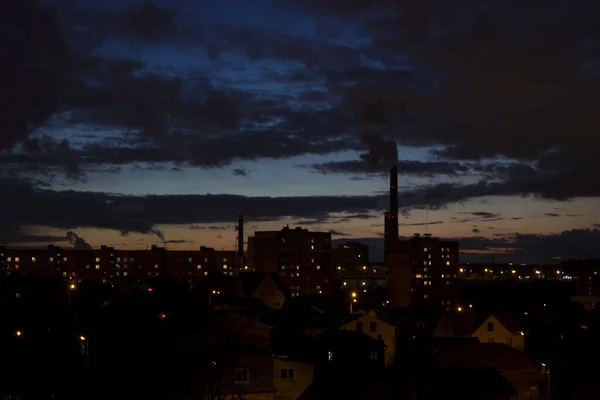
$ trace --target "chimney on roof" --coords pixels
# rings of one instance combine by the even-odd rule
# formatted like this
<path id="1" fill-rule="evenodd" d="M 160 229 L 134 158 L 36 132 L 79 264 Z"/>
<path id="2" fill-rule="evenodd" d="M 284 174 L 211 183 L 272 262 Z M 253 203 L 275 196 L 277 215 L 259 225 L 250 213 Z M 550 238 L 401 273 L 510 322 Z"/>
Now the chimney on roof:
<path id="1" fill-rule="evenodd" d="M 238 257 L 241 261 L 244 257 L 244 216 L 242 215 L 238 215 L 238 247 L 237 251 L 238 253 Z"/>

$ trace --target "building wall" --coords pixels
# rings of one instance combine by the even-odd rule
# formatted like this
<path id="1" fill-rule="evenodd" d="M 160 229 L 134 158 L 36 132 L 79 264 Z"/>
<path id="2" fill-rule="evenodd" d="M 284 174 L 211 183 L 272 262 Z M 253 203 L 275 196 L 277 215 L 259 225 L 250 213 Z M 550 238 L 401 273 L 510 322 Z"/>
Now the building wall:
<path id="1" fill-rule="evenodd" d="M 390 304 L 394 307 L 404 307 L 411 306 L 436 308 L 450 310 L 456 301 L 455 279 L 457 279 L 458 257 L 459 251 L 458 242 L 446 241 L 428 236 L 415 235 L 412 239 L 397 242 L 388 252 L 386 259 L 388 266 L 388 288 Z M 405 293 L 409 286 L 409 294 Z"/>
<path id="2" fill-rule="evenodd" d="M 383 341 L 384 347 L 385 366 L 388 367 L 392 366 L 395 360 L 396 354 L 396 327 L 371 315 L 365 315 L 343 326 L 342 329 L 352 330 L 357 331 L 357 324 L 362 324 L 362 332 L 375 339 Z M 371 324 L 374 323 L 373 330 L 371 330 Z"/>
<path id="3" fill-rule="evenodd" d="M 104 245 L 99 249 L 82 250 L 66 249 L 51 245 L 46 249 L 0 249 L 0 274 L 11 275 L 25 275 L 61 278 L 69 282 L 79 282 L 83 280 L 97 280 L 107 283 L 125 279 L 141 279 L 164 278 L 188 283 L 193 286 L 199 278 L 212 273 L 235 275 L 237 267 L 234 251 L 218 251 L 204 247 L 197 251 L 169 251 L 163 248 L 154 247 L 148 250 L 118 250 Z"/>
<path id="4" fill-rule="evenodd" d="M 280 231 L 272 231 L 256 232 L 253 240 L 254 254 L 250 257 L 254 258 L 254 270 L 261 272 L 275 272 L 280 274 L 283 283 L 292 290 L 292 295 L 326 293 L 330 291 L 333 276 L 330 259 L 331 243 L 331 234 L 323 232 L 311 232 L 306 229 L 297 228 L 291 229 L 286 227 Z"/>
<path id="5" fill-rule="evenodd" d="M 251 297 L 256 298 L 260 298 L 269 308 L 274 309 L 281 309 L 286 299 L 285 295 L 279 288 L 270 276 L 266 275 L 265 277 L 255 290 Z"/>
<path id="6" fill-rule="evenodd" d="M 312 382 L 313 380 L 314 369 L 312 364 L 299 362 L 278 358 L 273 358 L 273 365 L 273 384 L 275 391 L 275 395 L 277 399 L 288 400 L 295 400 L 301 395 Z M 294 379 L 289 379 L 282 378 L 282 370 L 286 370 L 293 369 L 294 373 Z"/>
<path id="7" fill-rule="evenodd" d="M 495 317 L 491 315 L 472 333 L 471 337 L 477 337 L 481 343 L 489 343 L 492 339 L 494 343 L 503 343 L 520 350 L 524 350 L 524 336 L 520 334 L 513 334 Z M 493 331 L 488 331 L 488 323 L 493 323 Z"/>

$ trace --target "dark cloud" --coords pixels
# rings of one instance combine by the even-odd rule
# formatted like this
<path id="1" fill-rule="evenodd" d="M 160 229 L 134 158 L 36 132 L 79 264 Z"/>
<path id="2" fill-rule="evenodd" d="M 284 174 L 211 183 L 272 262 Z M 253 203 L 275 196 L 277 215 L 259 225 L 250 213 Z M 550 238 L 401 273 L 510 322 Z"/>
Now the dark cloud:
<path id="1" fill-rule="evenodd" d="M 409 223 L 400 223 L 397 225 L 402 226 L 417 226 L 436 225 L 442 224 L 445 222 L 441 221 L 430 221 L 432 222 L 427 222 Z"/>
<path id="2" fill-rule="evenodd" d="M 552 213 L 545 213 L 544 216 L 547 217 L 558 217 L 562 216 L 560 214 Z"/>
<path id="3" fill-rule="evenodd" d="M 0 24 L 2 28 L 0 39 L 0 53 L 2 57 L 0 64 L 0 139 L 0 150 L 11 150 L 16 143 L 25 141 L 31 132 L 46 122 L 59 107 L 63 86 L 68 84 L 67 80 L 71 67 L 72 55 L 55 14 L 35 0 L 5 0 L 0 7 Z"/>
<path id="4" fill-rule="evenodd" d="M 154 40 L 165 39 L 165 37 L 171 38 L 176 29 L 176 25 L 173 19 L 173 11 L 161 8 L 151 1 L 143 1 L 133 10 L 127 15 L 125 27 L 127 33 L 142 40 Z"/>
<path id="5" fill-rule="evenodd" d="M 473 228 L 472 231 L 472 233 L 479 234 L 481 233 L 481 230 L 477 228 Z"/>
<path id="6" fill-rule="evenodd" d="M 460 163 L 448 162 L 441 162 L 405 161 L 397 161 L 398 171 L 399 175 L 411 175 L 425 177 L 431 177 L 441 175 L 460 175 L 469 171 L 469 167 Z M 360 161 L 334 161 L 326 163 L 307 165 L 303 167 L 311 168 L 323 174 L 332 173 L 354 173 L 358 174 L 365 173 L 374 172 L 372 168 Z M 383 174 L 389 173 L 389 169 L 385 169 L 376 171 Z"/>
<path id="7" fill-rule="evenodd" d="M 236 168 L 232 170 L 233 174 L 233 175 L 238 176 L 248 176 L 248 175 L 247 171 L 243 168 Z"/>
<path id="8" fill-rule="evenodd" d="M 575 258 L 596 258 L 600 256 L 596 244 L 600 239 L 600 227 L 593 229 L 569 230 L 556 234 L 545 235 L 539 234 L 496 234 L 491 238 L 487 238 L 480 235 L 468 237 L 441 238 L 443 239 L 458 240 L 461 252 L 461 261 L 482 262 L 489 262 L 493 254 L 495 262 L 504 263 L 512 262 L 517 263 L 546 263 L 551 264 L 553 257 L 560 257 L 564 259 Z M 369 237 L 371 238 L 352 238 L 353 241 L 370 245 L 370 256 L 373 261 L 381 261 L 383 257 L 383 238 Z M 477 251 L 477 253 L 469 253 L 469 251 Z M 339 240 L 333 244 L 343 242 Z M 407 236 L 400 239 L 409 239 Z"/>
<path id="9" fill-rule="evenodd" d="M 348 234 L 335 230 L 332 229 L 327 231 L 333 236 L 349 236 Z"/>
<path id="10" fill-rule="evenodd" d="M 72 244 L 74 249 L 77 250 L 91 250 L 92 246 L 88 243 L 83 238 L 79 236 L 75 233 L 69 230 L 66 234 L 68 241 Z"/>

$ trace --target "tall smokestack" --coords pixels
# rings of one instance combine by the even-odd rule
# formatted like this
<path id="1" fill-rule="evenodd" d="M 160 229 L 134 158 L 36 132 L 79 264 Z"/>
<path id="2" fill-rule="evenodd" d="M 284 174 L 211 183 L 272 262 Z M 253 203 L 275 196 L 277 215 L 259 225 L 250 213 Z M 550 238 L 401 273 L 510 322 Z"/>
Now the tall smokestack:
<path id="1" fill-rule="evenodd" d="M 391 222 L 390 216 L 390 212 L 385 212 L 384 215 L 384 262 L 386 262 L 387 258 L 387 254 L 390 247 L 390 220 Z"/>
<path id="2" fill-rule="evenodd" d="M 390 173 L 390 225 L 389 230 L 390 240 L 397 241 L 399 236 L 398 225 L 398 172 L 397 165 L 395 165 L 391 168 Z"/>
<path id="3" fill-rule="evenodd" d="M 238 215 L 238 250 L 238 257 L 240 260 L 243 259 L 244 255 L 244 216 L 242 215 Z"/>

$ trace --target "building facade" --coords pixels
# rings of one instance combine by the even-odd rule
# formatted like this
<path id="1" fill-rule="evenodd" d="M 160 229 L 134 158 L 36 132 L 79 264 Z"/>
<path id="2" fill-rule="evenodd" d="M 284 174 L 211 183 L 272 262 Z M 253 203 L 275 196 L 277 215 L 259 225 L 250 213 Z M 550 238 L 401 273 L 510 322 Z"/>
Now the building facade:
<path id="1" fill-rule="evenodd" d="M 387 258 L 388 270 L 388 288 L 390 307 L 405 307 L 409 306 L 450 309 L 454 302 L 454 282 L 458 276 L 459 249 L 458 242 L 441 240 L 430 235 L 423 235 L 415 234 L 411 239 L 399 241 L 388 252 Z"/>
<path id="2" fill-rule="evenodd" d="M 331 234 L 326 232 L 311 232 L 307 229 L 285 227 L 279 231 L 256 231 L 254 237 L 249 239 L 249 246 L 248 251 L 254 253 L 248 256 L 252 261 L 252 268 L 257 272 L 278 272 L 285 286 L 291 290 L 292 296 L 297 296 L 301 294 L 318 294 L 330 292 L 335 275 L 331 262 Z"/>

